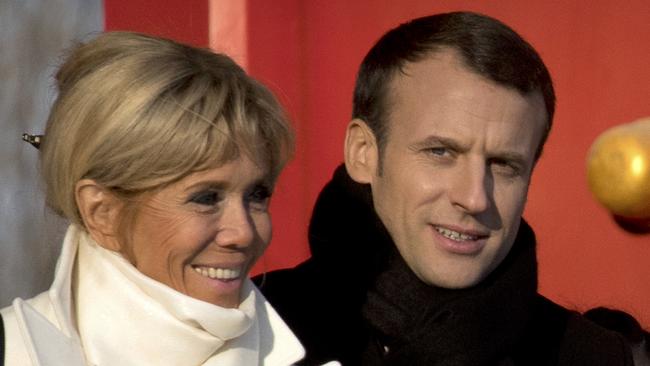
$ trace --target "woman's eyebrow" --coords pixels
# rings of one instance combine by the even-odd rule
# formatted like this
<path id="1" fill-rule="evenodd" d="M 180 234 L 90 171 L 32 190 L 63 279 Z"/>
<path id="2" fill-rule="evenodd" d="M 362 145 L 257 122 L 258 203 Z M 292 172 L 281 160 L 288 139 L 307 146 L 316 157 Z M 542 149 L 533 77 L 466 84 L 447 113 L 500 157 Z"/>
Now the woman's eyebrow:
<path id="1" fill-rule="evenodd" d="M 228 187 L 229 183 L 224 180 L 206 180 L 204 181 L 200 181 L 189 185 L 184 187 L 183 191 L 194 191 L 202 189 L 224 189 Z"/>

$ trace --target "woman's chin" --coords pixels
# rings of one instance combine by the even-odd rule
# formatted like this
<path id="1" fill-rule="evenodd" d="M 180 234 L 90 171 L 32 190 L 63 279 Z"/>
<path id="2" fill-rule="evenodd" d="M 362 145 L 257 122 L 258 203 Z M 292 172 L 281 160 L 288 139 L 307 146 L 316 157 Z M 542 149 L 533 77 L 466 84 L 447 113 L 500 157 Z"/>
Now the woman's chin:
<path id="1" fill-rule="evenodd" d="M 225 308 L 235 308 L 239 307 L 241 291 L 242 286 L 244 282 L 244 275 L 234 278 L 227 279 L 213 278 L 196 273 L 192 273 L 191 276 L 185 277 L 192 282 L 187 287 L 188 291 L 188 295 L 196 299 L 210 303 Z"/>

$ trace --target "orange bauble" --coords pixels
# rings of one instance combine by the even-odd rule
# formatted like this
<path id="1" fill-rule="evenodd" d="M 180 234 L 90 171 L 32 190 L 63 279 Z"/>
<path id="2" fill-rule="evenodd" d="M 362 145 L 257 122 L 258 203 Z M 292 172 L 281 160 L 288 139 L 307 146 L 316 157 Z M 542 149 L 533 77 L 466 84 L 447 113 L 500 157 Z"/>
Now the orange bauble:
<path id="1" fill-rule="evenodd" d="M 646 118 L 611 128 L 600 135 L 593 144 L 589 152 L 587 160 L 587 175 L 589 187 L 597 200 L 609 211 L 614 215 L 619 223 L 631 222 L 635 223 L 634 227 L 647 227 L 650 231 L 650 118 Z"/>

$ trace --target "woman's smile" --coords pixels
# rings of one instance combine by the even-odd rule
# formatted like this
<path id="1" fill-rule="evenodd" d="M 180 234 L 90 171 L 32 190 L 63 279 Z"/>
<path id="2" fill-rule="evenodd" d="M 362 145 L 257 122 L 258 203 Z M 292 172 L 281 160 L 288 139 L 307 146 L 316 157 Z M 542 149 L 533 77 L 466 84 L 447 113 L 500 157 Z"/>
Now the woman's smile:
<path id="1" fill-rule="evenodd" d="M 271 225 L 268 206 L 271 190 L 267 183 L 266 171 L 246 157 L 241 157 L 219 167 L 195 173 L 146 197 L 138 208 L 131 238 L 126 242 L 121 251 L 142 273 L 191 297 L 224 307 L 237 307 L 239 303 L 241 286 L 249 271 L 269 243 L 271 236 Z"/>

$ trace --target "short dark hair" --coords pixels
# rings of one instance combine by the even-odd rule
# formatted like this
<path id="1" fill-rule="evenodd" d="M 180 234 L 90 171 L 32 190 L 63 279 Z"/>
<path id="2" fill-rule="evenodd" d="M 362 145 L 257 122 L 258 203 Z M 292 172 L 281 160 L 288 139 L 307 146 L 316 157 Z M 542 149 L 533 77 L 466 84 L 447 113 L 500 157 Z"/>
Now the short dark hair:
<path id="1" fill-rule="evenodd" d="M 480 14 L 469 12 L 453 12 L 418 18 L 402 24 L 383 35 L 364 58 L 358 73 L 354 94 L 352 118 L 360 119 L 366 122 L 375 134 L 380 153 L 385 145 L 388 131 L 387 120 L 389 103 L 388 98 L 389 84 L 398 72 L 402 72 L 406 64 L 422 60 L 432 53 L 449 48 L 458 51 L 462 61 L 468 69 L 500 85 L 514 89 L 523 94 L 539 91 L 543 97 L 547 114 L 547 125 L 534 158 L 538 159 L 550 131 L 555 108 L 555 93 L 550 75 L 540 56 L 531 45 L 509 27 L 496 19 Z"/>

